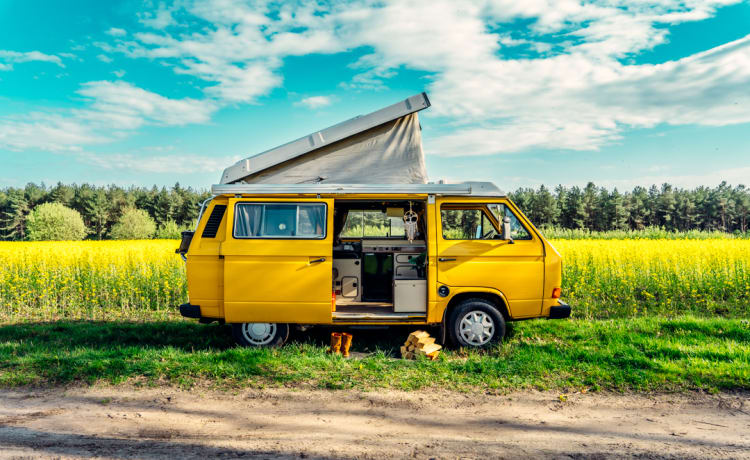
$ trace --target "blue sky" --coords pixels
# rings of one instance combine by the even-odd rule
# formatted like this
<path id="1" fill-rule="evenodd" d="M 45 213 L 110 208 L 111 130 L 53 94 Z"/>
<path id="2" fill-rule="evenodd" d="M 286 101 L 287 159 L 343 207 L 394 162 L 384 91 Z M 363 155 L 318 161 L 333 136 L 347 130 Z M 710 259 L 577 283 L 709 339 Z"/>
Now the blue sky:
<path id="1" fill-rule="evenodd" d="M 504 189 L 545 184 L 583 185 L 589 181 L 621 189 L 667 181 L 682 186 L 750 183 L 750 2 L 679 0 L 642 1 L 492 0 L 461 2 L 442 0 L 323 2 L 281 2 L 220 0 L 48 2 L 0 0 L 0 186 L 18 186 L 30 181 L 134 185 L 170 185 L 176 182 L 203 188 L 218 181 L 222 169 L 237 160 L 426 90 L 434 106 L 420 114 L 430 179 L 494 181 Z"/>

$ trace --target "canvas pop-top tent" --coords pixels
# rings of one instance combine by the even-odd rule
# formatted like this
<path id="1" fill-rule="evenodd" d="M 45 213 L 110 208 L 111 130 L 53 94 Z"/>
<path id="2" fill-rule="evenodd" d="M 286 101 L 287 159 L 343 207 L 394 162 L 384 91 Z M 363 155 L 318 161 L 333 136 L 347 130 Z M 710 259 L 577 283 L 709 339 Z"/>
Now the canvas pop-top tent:
<path id="1" fill-rule="evenodd" d="M 427 184 L 427 175 L 421 139 L 421 130 L 417 112 L 429 107 L 430 103 L 424 92 L 367 115 L 357 117 L 240 161 L 224 170 L 220 184 Z"/>

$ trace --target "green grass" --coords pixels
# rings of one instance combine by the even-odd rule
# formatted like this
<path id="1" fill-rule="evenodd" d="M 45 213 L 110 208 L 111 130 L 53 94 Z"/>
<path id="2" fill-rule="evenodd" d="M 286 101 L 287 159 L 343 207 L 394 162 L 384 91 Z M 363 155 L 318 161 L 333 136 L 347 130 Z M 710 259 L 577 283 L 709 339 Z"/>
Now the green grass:
<path id="1" fill-rule="evenodd" d="M 7 324 L 0 326 L 0 387 L 106 382 L 111 383 L 165 384 L 182 386 L 207 385 L 221 388 L 279 386 L 306 388 L 395 388 L 399 389 L 442 388 L 463 391 L 506 391 L 532 388 L 565 391 L 578 389 L 636 391 L 701 389 L 705 390 L 750 389 L 750 322 L 742 319 L 681 317 L 675 318 L 644 317 L 640 318 L 602 320 L 526 321 L 512 324 L 506 342 L 485 352 L 447 351 L 436 361 L 407 361 L 396 358 L 398 347 L 411 329 L 391 328 L 388 335 L 381 330 L 354 330 L 354 351 L 368 353 L 363 358 L 347 360 L 325 354 L 325 343 L 329 329 L 321 328 L 295 335 L 290 343 L 279 349 L 245 349 L 234 347 L 226 327 L 181 321 L 127 322 L 64 322 Z"/>

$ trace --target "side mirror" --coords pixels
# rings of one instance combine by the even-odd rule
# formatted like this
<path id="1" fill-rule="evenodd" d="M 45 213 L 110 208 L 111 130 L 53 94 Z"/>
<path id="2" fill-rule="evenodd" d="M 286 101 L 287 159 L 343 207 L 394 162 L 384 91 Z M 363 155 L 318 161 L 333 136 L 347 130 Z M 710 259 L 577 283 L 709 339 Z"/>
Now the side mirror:
<path id="1" fill-rule="evenodd" d="M 511 230 L 510 217 L 506 215 L 503 219 L 503 233 L 502 237 L 504 241 L 505 240 L 509 241 L 509 244 L 514 244 L 511 234 Z"/>

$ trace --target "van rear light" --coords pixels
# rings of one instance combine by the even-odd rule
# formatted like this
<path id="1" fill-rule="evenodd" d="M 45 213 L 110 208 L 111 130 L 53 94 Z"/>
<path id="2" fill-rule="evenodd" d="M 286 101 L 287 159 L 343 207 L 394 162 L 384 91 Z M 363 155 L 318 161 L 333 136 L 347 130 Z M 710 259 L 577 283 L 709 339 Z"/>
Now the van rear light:
<path id="1" fill-rule="evenodd" d="M 332 310 L 330 311 L 335 312 L 336 310 L 336 291 L 332 291 L 332 307 L 331 305 Z"/>
<path id="2" fill-rule="evenodd" d="M 559 287 L 555 287 L 552 292 L 552 298 L 556 299 L 561 297 L 561 288 Z"/>

